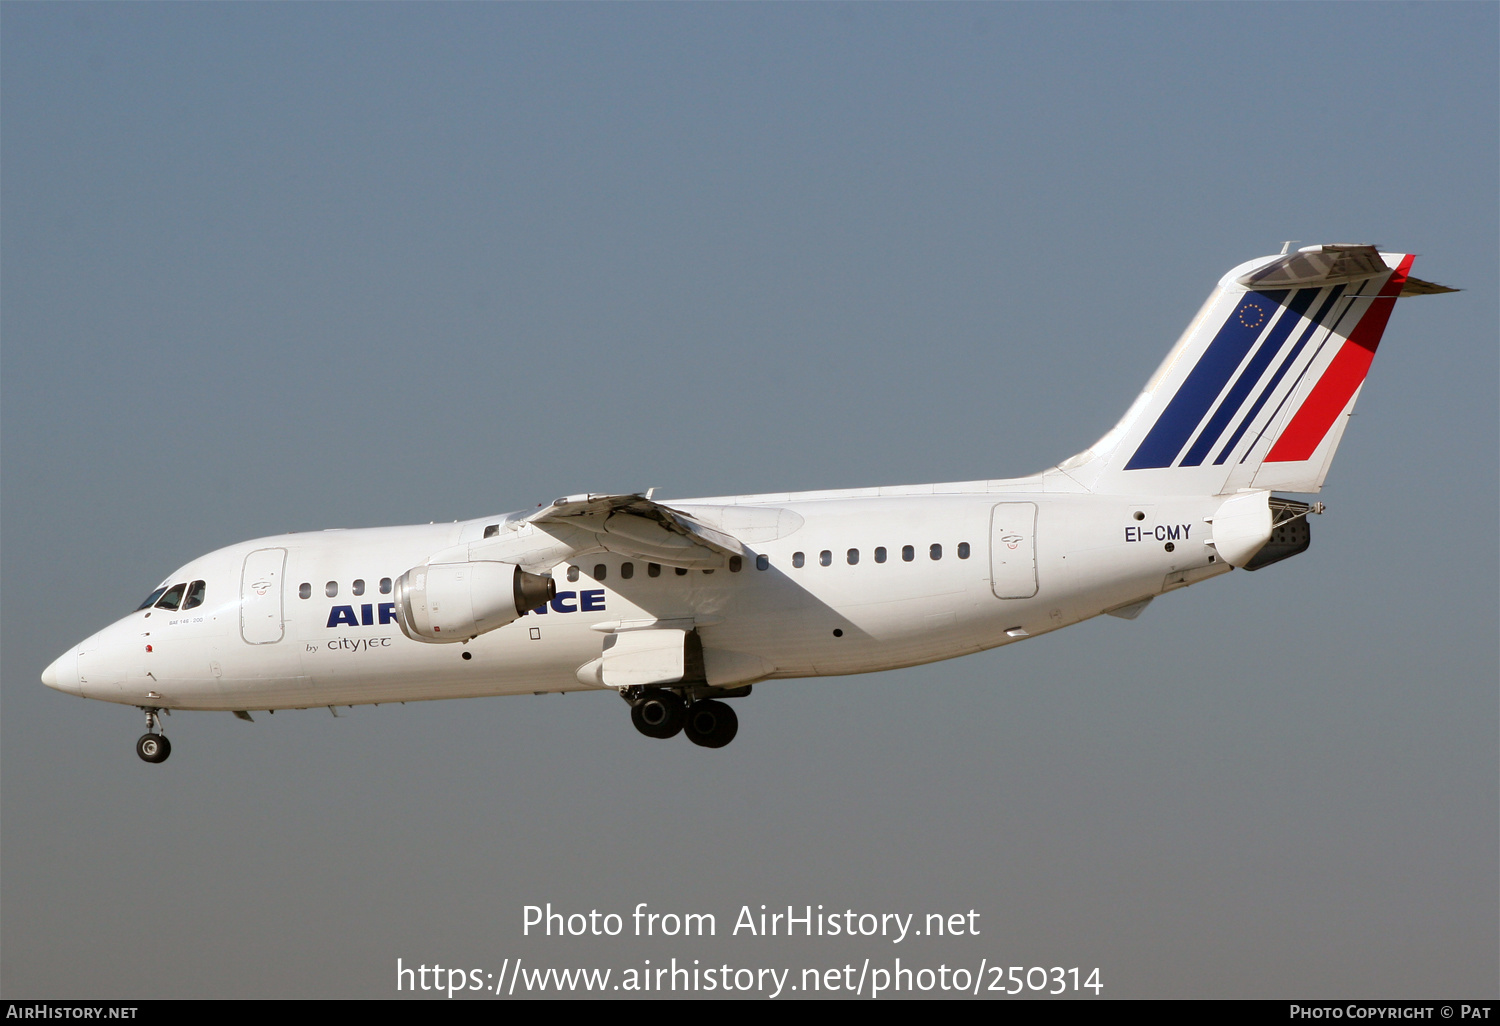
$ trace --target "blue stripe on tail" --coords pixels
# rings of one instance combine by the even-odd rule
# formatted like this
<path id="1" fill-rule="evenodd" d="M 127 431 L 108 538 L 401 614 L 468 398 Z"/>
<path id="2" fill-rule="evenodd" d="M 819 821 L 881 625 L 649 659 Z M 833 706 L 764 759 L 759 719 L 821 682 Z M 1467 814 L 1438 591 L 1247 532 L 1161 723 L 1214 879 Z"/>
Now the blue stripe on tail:
<path id="1" fill-rule="evenodd" d="M 1295 293 L 1286 305 L 1286 310 L 1251 359 L 1179 465 L 1184 466 L 1199 466 L 1222 435 L 1233 415 L 1238 411 L 1251 390 L 1317 295 L 1319 289 L 1304 289 Z"/>
<path id="2" fill-rule="evenodd" d="M 1249 293 L 1230 315 L 1126 465 L 1126 470 L 1168 467 L 1186 443 L 1287 294 L 1287 290 Z"/>

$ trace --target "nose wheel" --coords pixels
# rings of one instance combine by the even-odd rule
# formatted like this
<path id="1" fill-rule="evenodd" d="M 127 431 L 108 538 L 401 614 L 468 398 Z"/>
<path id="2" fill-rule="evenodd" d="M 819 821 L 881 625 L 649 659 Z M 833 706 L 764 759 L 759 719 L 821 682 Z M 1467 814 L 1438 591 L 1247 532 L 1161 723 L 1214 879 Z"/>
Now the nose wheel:
<path id="1" fill-rule="evenodd" d="M 144 761 L 152 764 L 166 761 L 171 752 L 171 745 L 167 737 L 158 732 L 160 728 L 159 709 L 151 707 L 143 707 L 146 716 L 148 732 L 140 737 L 136 744 L 137 755 Z"/>
<path id="2" fill-rule="evenodd" d="M 146 733 L 139 738 L 136 745 L 137 754 L 144 761 L 150 763 L 160 763 L 165 761 L 171 753 L 171 747 L 170 742 L 165 736 L 154 733 Z"/>

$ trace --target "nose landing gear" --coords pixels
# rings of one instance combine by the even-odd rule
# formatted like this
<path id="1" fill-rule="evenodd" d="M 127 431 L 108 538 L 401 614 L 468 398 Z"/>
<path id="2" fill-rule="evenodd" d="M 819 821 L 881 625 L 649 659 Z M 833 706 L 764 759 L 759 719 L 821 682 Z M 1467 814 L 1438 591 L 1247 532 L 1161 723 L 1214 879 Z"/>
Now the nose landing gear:
<path id="1" fill-rule="evenodd" d="M 136 744 L 137 755 L 144 761 L 150 763 L 160 763 L 166 761 L 171 751 L 170 741 L 162 734 L 157 732 L 160 728 L 159 709 L 154 707 L 142 707 L 146 716 L 148 732 L 140 737 Z"/>

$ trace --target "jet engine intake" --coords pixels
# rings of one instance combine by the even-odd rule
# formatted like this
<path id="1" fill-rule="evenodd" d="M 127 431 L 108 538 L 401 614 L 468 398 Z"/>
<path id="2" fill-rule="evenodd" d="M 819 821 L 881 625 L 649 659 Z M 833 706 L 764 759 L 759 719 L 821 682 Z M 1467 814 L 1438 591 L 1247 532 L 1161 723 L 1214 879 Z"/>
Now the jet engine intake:
<path id="1" fill-rule="evenodd" d="M 556 585 L 551 577 L 529 573 L 514 564 L 496 561 L 471 561 L 420 565 L 399 576 L 393 588 L 398 625 L 409 639 L 429 643 L 459 643 L 505 625 L 555 597 Z"/>

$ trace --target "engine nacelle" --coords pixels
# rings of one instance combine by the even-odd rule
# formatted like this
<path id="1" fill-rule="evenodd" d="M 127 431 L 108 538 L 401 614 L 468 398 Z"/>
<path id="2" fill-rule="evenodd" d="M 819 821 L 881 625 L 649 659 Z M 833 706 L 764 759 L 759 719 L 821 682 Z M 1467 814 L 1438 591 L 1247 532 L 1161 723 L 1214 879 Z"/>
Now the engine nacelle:
<path id="1" fill-rule="evenodd" d="M 471 561 L 421 565 L 398 577 L 393 588 L 398 623 L 403 633 L 413 640 L 431 643 L 461 642 L 506 625 L 533 608 L 543 605 L 556 595 L 556 583 L 549 577 L 528 573 L 512 563 L 494 561 Z"/>

